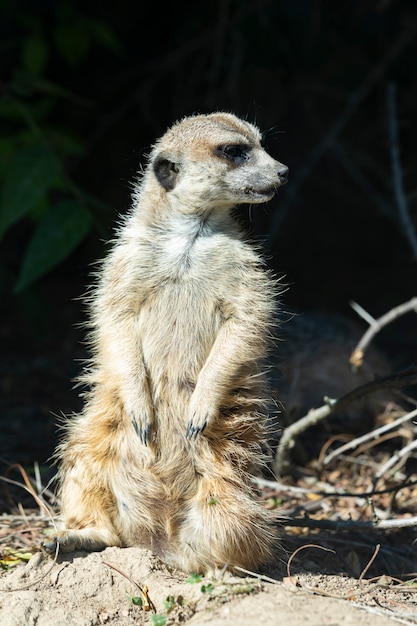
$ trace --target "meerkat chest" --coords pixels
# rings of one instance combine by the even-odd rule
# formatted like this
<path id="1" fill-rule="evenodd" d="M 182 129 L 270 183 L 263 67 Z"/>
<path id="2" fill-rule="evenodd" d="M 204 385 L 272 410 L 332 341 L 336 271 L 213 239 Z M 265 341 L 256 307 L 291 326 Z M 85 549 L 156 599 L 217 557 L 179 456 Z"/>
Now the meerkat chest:
<path id="1" fill-rule="evenodd" d="M 192 283 L 195 291 L 200 287 L 203 292 L 210 288 L 214 293 L 217 285 L 221 290 L 220 277 L 226 277 L 225 268 L 238 260 L 239 254 L 239 247 L 233 239 L 222 233 L 194 236 L 189 233 L 180 231 L 174 232 L 163 238 L 158 243 L 158 250 L 154 257 L 155 264 L 162 280 L 173 281 L 178 285 Z"/>
<path id="2" fill-rule="evenodd" d="M 224 321 L 223 301 L 233 299 L 233 291 L 239 288 L 238 275 L 233 276 L 236 259 L 236 252 L 227 237 L 217 236 L 199 237 L 192 241 L 183 234 L 178 233 L 161 241 L 153 258 L 153 276 L 148 276 L 153 282 L 149 285 L 139 313 L 138 324 L 143 349 L 147 363 L 166 362 L 174 354 L 176 361 L 190 362 L 196 360 L 196 354 L 204 360 L 209 352 Z"/>

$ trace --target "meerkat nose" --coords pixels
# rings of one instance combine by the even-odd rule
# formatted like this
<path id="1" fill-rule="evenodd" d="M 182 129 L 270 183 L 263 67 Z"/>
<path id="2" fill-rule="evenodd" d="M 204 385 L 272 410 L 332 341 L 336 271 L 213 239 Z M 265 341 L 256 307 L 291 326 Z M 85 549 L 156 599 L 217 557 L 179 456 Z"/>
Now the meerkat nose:
<path id="1" fill-rule="evenodd" d="M 281 185 L 287 184 L 288 180 L 289 168 L 285 166 L 280 166 L 278 169 L 278 177 Z"/>

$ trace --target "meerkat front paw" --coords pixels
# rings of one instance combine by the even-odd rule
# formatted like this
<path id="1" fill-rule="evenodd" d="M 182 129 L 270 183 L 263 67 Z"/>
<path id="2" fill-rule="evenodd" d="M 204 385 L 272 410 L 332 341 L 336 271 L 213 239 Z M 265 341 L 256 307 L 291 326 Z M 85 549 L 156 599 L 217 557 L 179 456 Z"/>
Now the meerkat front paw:
<path id="1" fill-rule="evenodd" d="M 197 417 L 195 414 L 189 421 L 186 430 L 186 438 L 189 440 L 196 439 L 198 435 L 202 433 L 205 429 L 207 425 L 207 417 L 203 416 Z"/>
<path id="2" fill-rule="evenodd" d="M 146 420 L 145 421 L 137 419 L 133 413 L 131 413 L 131 422 L 138 437 L 142 444 L 144 444 L 146 447 L 151 440 L 151 422 Z"/>
<path id="3" fill-rule="evenodd" d="M 108 546 L 119 546 L 120 542 L 117 536 L 112 530 L 104 528 L 89 527 L 81 529 L 74 529 L 60 530 L 54 533 L 49 540 L 41 542 L 41 546 L 46 552 L 50 554 L 54 553 L 58 545 L 60 551 L 66 553 L 73 552 L 77 550 L 94 551 L 98 551 L 102 550 Z"/>
<path id="4" fill-rule="evenodd" d="M 206 398 L 200 401 L 199 396 L 193 394 L 190 404 L 189 415 L 189 419 L 185 434 L 187 439 L 190 440 L 196 439 L 214 419 L 217 413 L 217 407 L 208 405 L 208 399 Z"/>
<path id="5" fill-rule="evenodd" d="M 147 446 L 151 442 L 152 438 L 152 427 L 154 422 L 152 413 L 148 410 L 141 408 L 133 408 L 135 409 L 130 409 L 129 413 L 131 420 L 132 425 L 141 443 Z"/>
<path id="6" fill-rule="evenodd" d="M 49 554 L 53 554 L 59 545 L 60 551 L 65 552 L 72 552 L 76 549 L 77 545 L 77 541 L 65 530 L 61 531 L 57 531 L 54 535 L 51 536 L 49 540 L 41 542 L 41 547 Z"/>

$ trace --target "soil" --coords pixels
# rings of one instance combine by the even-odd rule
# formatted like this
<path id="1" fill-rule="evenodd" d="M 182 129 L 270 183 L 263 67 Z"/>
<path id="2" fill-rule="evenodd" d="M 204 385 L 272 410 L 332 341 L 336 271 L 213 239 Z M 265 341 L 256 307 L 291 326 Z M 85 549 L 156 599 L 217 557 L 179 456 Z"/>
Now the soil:
<path id="1" fill-rule="evenodd" d="M 27 565 L 2 578 L 2 588 L 15 590 L 0 592 L 0 623 L 4 626 L 55 626 L 59 625 L 88 626 L 99 624 L 152 624 L 152 612 L 134 605 L 129 597 L 141 596 L 138 588 L 106 563 L 114 564 L 143 587 L 148 587 L 150 600 L 154 603 L 156 614 L 167 616 L 166 625 L 180 623 L 222 625 L 234 623 L 243 625 L 288 623 L 295 626 L 299 624 L 373 624 L 377 614 L 379 626 L 391 625 L 396 618 L 379 606 L 374 597 L 375 591 L 357 598 L 353 595 L 350 602 L 316 595 L 301 588 L 305 581 L 310 587 L 321 586 L 325 590 L 330 586 L 322 575 L 298 577 L 298 584 L 280 581 L 274 584 L 251 578 L 239 579 L 229 575 L 214 582 L 208 579 L 192 584 L 187 582 L 187 576 L 169 570 L 150 553 L 139 548 L 108 548 L 103 553 L 81 554 L 59 558 L 56 563 L 41 553 L 35 554 Z M 331 593 L 342 597 L 356 588 L 361 593 L 358 582 L 348 578 L 338 577 L 336 582 L 333 578 Z M 412 596 L 403 599 L 411 610 Z M 168 615 L 166 606 L 167 598 L 172 608 Z M 367 610 L 360 606 L 361 601 Z"/>
<path id="2" fill-rule="evenodd" d="M 168 626 L 178 624 L 224 626 L 234 623 L 241 626 L 254 626 L 258 624 L 287 624 L 294 626 L 303 624 L 337 626 L 371 625 L 386 626 L 396 623 L 417 624 L 417 588 L 387 576 L 377 576 L 370 579 L 346 575 L 349 559 L 345 559 L 345 569 L 331 551 L 319 550 L 320 539 L 299 558 L 295 558 L 288 572 L 285 563 L 288 559 L 284 552 L 277 554 L 274 565 L 269 566 L 263 574 L 252 575 L 242 572 L 237 576 L 224 572 L 202 578 L 169 569 L 149 551 L 139 548 L 109 548 L 99 553 L 78 552 L 71 555 L 59 555 L 54 559 L 41 552 L 35 553 L 25 565 L 21 560 L 0 575 L 0 625 L 5 626 L 91 626 L 104 624 L 125 626 L 144 624 Z M 35 536 L 47 531 L 39 516 L 24 521 L 27 532 L 33 532 L 33 526 L 38 526 Z M 350 553 L 350 568 L 361 567 L 352 544 Z M 11 516 L 6 516 L 9 523 L 9 541 L 19 526 Z M 132 598 L 142 598 L 142 607 L 138 606 Z M 25 554 L 20 550 L 15 553 L 25 559 Z M 149 602 L 149 610 L 144 610 L 145 600 Z"/>

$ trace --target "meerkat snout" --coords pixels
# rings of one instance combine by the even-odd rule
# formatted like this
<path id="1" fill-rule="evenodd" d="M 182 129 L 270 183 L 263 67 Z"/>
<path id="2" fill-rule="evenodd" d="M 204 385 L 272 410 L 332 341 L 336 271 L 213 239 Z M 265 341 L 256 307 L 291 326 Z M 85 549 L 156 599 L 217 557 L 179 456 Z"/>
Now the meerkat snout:
<path id="1" fill-rule="evenodd" d="M 287 166 L 283 165 L 280 164 L 279 168 L 278 169 L 278 176 L 280 183 L 280 185 L 284 185 L 287 184 L 288 180 L 289 169 Z"/>

